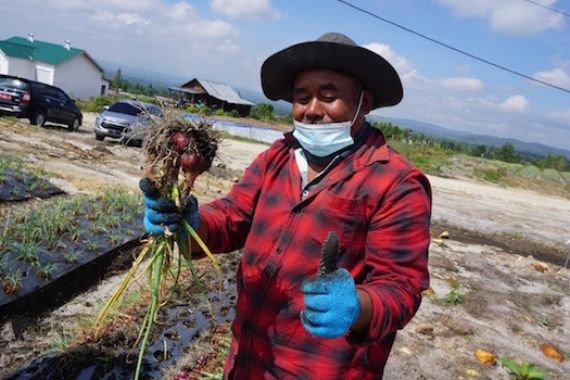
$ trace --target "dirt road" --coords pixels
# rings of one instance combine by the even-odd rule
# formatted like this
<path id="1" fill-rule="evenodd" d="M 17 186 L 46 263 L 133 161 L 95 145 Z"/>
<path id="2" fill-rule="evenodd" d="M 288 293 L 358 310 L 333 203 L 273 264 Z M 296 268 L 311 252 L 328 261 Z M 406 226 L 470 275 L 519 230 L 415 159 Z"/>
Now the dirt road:
<path id="1" fill-rule="evenodd" d="M 430 249 L 430 265 L 433 295 L 426 296 L 415 319 L 399 334 L 386 370 L 385 379 L 508 379 L 505 367 L 485 365 L 478 362 L 474 355 L 477 348 L 491 351 L 500 357 L 507 357 L 537 364 L 553 379 L 563 379 L 570 371 L 568 361 L 559 362 L 545 356 L 540 347 L 546 343 L 554 345 L 567 359 L 570 354 L 570 286 L 569 271 L 551 264 L 540 266 L 535 258 L 521 256 L 516 244 L 498 247 L 484 239 L 470 243 L 463 243 L 452 233 L 449 240 L 435 240 Z M 563 242 L 570 238 L 570 200 L 559 198 L 521 189 L 510 189 L 469 180 L 433 177 L 429 178 L 433 187 L 433 219 L 441 226 L 458 227 L 480 234 L 497 234 L 522 246 L 528 241 L 539 247 L 562 247 Z M 55 176 L 51 180 L 69 192 L 87 192 L 110 186 L 124 186 L 136 192 L 140 175 L 141 150 L 111 141 L 96 142 L 92 129 L 94 114 L 87 114 L 79 133 L 70 133 L 60 127 L 38 128 L 17 122 L 0 120 L 0 152 L 17 156 L 43 167 Z M 268 146 L 226 139 L 221 146 L 215 170 L 199 184 L 198 198 L 202 202 L 223 195 L 246 166 Z M 0 351 L 3 366 L 15 359 L 6 352 L 6 347 L 14 347 L 13 335 L 2 333 L 10 343 L 0 341 Z M 45 338 L 34 336 L 28 344 L 33 345 Z M 52 319 L 37 322 L 47 324 L 62 324 Z M 458 304 L 445 305 L 452 297 Z M 90 309 L 81 308 L 81 313 L 87 313 Z"/>

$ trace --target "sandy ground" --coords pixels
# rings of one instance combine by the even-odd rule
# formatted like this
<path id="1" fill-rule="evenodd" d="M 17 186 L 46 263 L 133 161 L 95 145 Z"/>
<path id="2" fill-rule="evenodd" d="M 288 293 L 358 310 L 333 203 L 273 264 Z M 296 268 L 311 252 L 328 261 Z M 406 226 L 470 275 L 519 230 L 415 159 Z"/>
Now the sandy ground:
<path id="1" fill-rule="evenodd" d="M 386 379 L 508 379 L 505 367 L 485 365 L 478 362 L 474 354 L 477 349 L 489 350 L 499 356 L 535 363 L 547 372 L 549 378 L 562 379 L 570 372 L 568 361 L 559 362 L 545 356 L 539 347 L 546 343 L 553 344 L 567 359 L 570 354 L 570 320 L 569 271 L 550 264 L 543 267 L 534 258 L 516 255 L 516 250 L 502 249 L 485 243 L 467 244 L 456 241 L 453 235 L 447 240 L 435 240 L 430 249 L 430 265 L 433 295 L 425 298 L 414 320 L 399 334 L 386 370 Z M 465 179 L 455 179 L 430 176 L 433 192 L 433 219 L 442 224 L 490 234 L 503 234 L 514 239 L 527 239 L 548 246 L 563 248 L 563 242 L 570 238 L 570 200 L 521 189 L 512 189 Z M 30 162 L 38 164 L 54 175 L 52 181 L 69 192 L 84 192 L 117 185 L 136 191 L 140 174 L 141 148 L 124 146 L 113 141 L 96 142 L 92 129 L 94 114 L 86 114 L 79 133 L 70 133 L 59 127 L 36 128 L 26 124 L 0 121 L 0 152 L 19 156 Z M 198 199 L 205 201 L 224 194 L 242 170 L 268 146 L 226 139 L 221 146 L 217 167 L 226 168 L 225 176 L 207 175 L 198 188 Z M 1 363 L 7 366 L 14 358 L 6 353 L 7 346 L 17 344 L 5 324 L 0 342 Z M 437 301 L 450 293 L 452 283 L 456 283 L 464 301 L 456 306 L 446 306 Z M 89 309 L 55 311 L 54 315 L 85 314 Z M 62 325 L 50 318 L 38 323 Z M 111 285 L 117 279 L 109 279 Z"/>

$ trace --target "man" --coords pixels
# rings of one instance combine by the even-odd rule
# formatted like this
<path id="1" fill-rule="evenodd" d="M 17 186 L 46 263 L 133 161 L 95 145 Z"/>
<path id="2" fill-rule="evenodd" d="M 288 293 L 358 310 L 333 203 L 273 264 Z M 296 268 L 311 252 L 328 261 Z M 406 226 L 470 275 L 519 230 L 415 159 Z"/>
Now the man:
<path id="1" fill-rule="evenodd" d="M 389 148 L 381 132 L 368 124 L 364 117 L 370 110 L 399 103 L 403 93 L 399 77 L 391 65 L 376 53 L 358 46 L 343 34 L 328 33 L 313 41 L 293 45 L 269 57 L 263 64 L 261 76 L 264 93 L 271 99 L 283 99 L 292 103 L 294 130 L 257 157 L 227 196 L 201 206 L 197 215 L 195 204 L 180 215 L 161 210 L 157 201 L 145 196 L 147 207 L 145 225 L 150 233 L 162 233 L 164 224 L 173 228 L 182 216 L 198 224 L 200 234 L 213 252 L 230 252 L 242 248 L 242 258 L 237 274 L 238 299 L 232 329 L 233 337 L 225 368 L 225 379 L 377 379 L 381 377 L 396 334 L 414 315 L 429 281 L 427 267 L 431 194 L 428 180 L 401 156 Z M 338 236 L 340 250 L 339 269 L 316 277 L 322 242 L 331 230 Z"/>

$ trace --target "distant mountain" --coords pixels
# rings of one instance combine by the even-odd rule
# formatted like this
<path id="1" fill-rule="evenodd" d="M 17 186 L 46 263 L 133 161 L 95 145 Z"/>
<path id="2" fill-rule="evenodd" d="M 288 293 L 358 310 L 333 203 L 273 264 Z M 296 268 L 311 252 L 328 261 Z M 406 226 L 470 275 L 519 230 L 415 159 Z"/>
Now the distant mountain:
<path id="1" fill-rule="evenodd" d="M 132 82 L 144 85 L 152 84 L 154 86 L 160 86 L 164 87 L 177 86 L 188 81 L 193 78 L 186 78 L 178 75 L 166 74 L 161 72 L 135 68 L 105 61 L 99 61 L 104 70 L 104 76 L 110 81 L 118 69 L 121 69 L 122 78 Z"/>
<path id="2" fill-rule="evenodd" d="M 486 145 L 498 147 L 511 142 L 517 152 L 543 157 L 549 154 L 562 155 L 570 159 L 570 150 L 562 149 L 541 144 L 524 142 L 516 139 L 496 137 L 487 135 L 480 135 L 451 129 L 433 124 L 405 118 L 388 118 L 375 115 L 369 115 L 368 120 L 379 122 L 389 122 L 404 128 L 408 128 L 418 133 L 422 133 L 428 137 L 453 140 L 478 145 Z M 138 82 L 144 85 L 151 84 L 164 87 L 177 86 L 191 79 L 191 75 L 186 77 L 124 66 L 112 62 L 98 61 L 104 68 L 106 78 L 111 79 L 117 70 L 121 68 L 123 78 L 133 82 Z M 271 101 L 258 91 L 236 88 L 241 97 L 254 103 L 267 103 L 273 105 L 275 113 L 287 114 L 291 113 L 291 104 L 284 101 Z"/>
<path id="3" fill-rule="evenodd" d="M 453 130 L 438 125 L 422 122 L 415 120 L 399 118 L 389 118 L 373 115 L 369 115 L 369 120 L 379 122 L 389 122 L 403 128 L 408 128 L 417 133 L 422 133 L 428 137 L 446 139 L 469 143 L 475 145 L 486 145 L 496 147 L 500 147 L 507 143 L 511 143 L 517 152 L 529 154 L 535 156 L 543 157 L 549 154 L 562 155 L 570 159 L 570 150 L 553 147 L 538 143 L 532 143 L 510 138 L 504 138 L 486 135 L 481 135 L 460 131 Z"/>
<path id="4" fill-rule="evenodd" d="M 275 113 L 284 114 L 291 114 L 291 104 L 287 102 L 281 100 L 277 101 L 272 101 L 265 97 L 262 93 L 256 91 L 250 90 L 240 89 L 236 89 L 242 98 L 256 104 L 263 103 L 272 104 Z"/>

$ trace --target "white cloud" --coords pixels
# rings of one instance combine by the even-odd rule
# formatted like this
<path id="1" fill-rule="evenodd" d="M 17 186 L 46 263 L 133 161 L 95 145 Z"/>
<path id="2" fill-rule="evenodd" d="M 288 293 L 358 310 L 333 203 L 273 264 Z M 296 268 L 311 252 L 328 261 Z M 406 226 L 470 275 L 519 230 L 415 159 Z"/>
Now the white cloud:
<path id="1" fill-rule="evenodd" d="M 239 35 L 238 31 L 231 25 L 221 20 L 194 20 L 176 28 L 169 28 L 164 31 L 171 35 L 174 34 L 180 42 L 188 44 L 194 44 L 198 42 L 213 42 L 220 43 L 229 39 L 232 40 Z"/>
<path id="2" fill-rule="evenodd" d="M 483 83 L 480 79 L 476 78 L 466 77 L 450 77 L 448 78 L 442 78 L 437 81 L 441 86 L 455 90 L 468 91 L 475 91 L 483 89 Z"/>
<path id="3" fill-rule="evenodd" d="M 541 80 L 555 85 L 561 87 L 570 89 L 570 77 L 567 72 L 560 68 L 556 68 L 550 71 L 543 71 L 535 73 L 534 77 Z"/>
<path id="4" fill-rule="evenodd" d="M 168 8 L 166 13 L 167 17 L 174 21 L 183 21 L 181 22 L 188 21 L 192 17 L 197 17 L 197 15 L 194 11 L 192 5 L 186 2 L 182 2 L 173 4 Z"/>
<path id="5" fill-rule="evenodd" d="M 452 9 L 455 14 L 462 17 L 475 17 L 487 19 L 492 29 L 506 33 L 526 35 L 538 33 L 549 29 L 560 30 L 565 26 L 564 15 L 552 12 L 544 8 L 519 0 L 435 0 L 439 3 Z M 541 0 L 541 4 L 548 6 L 553 6 L 557 0 Z"/>
<path id="6" fill-rule="evenodd" d="M 522 95 L 515 95 L 508 98 L 503 102 L 497 105 L 499 108 L 505 111 L 523 113 L 527 111 L 530 107 L 530 102 Z"/>
<path id="7" fill-rule="evenodd" d="M 51 14 L 50 21 L 54 24 L 67 22 L 73 31 L 104 35 L 106 29 L 113 30 L 114 35 L 108 37 L 120 36 L 125 42 L 131 37 L 139 39 L 144 30 L 145 42 L 150 45 L 157 43 L 163 44 L 164 40 L 177 41 L 181 44 L 196 46 L 210 44 L 213 51 L 220 51 L 218 43 L 222 45 L 225 52 L 234 52 L 240 49 L 235 40 L 239 35 L 238 30 L 230 23 L 220 19 L 203 18 L 188 1 L 184 0 L 172 3 L 166 0 L 98 0 L 96 11 L 91 0 L 55 0 L 51 1 L 29 0 L 20 0 L 20 6 L 22 13 L 29 12 Z M 37 38 L 42 39 L 41 35 L 37 33 Z"/>
<path id="8" fill-rule="evenodd" d="M 392 50 L 391 46 L 384 44 L 374 42 L 362 46 L 378 54 L 391 63 L 400 75 L 404 76 L 416 71 L 413 66 L 405 57 L 399 55 Z"/>
<path id="9" fill-rule="evenodd" d="M 162 0 L 98 0 L 96 5 L 98 9 L 103 10 L 110 10 L 108 9 L 123 11 L 145 11 L 160 6 Z M 92 0 L 49 0 L 49 6 L 62 11 L 93 10 L 94 5 Z M 46 1 L 34 0 L 28 0 L 27 2 L 42 3 Z"/>
<path id="10" fill-rule="evenodd" d="M 34 32 L 37 40 L 55 42 L 70 39 L 74 47 L 85 49 L 98 62 L 105 67 L 120 65 L 124 73 L 141 79 L 148 75 L 157 75 L 153 80 L 171 83 L 194 77 L 201 77 L 247 88 L 257 87 L 259 80 L 259 61 L 256 70 L 245 70 L 245 57 L 239 40 L 240 32 L 231 22 L 209 11 L 200 9 L 193 1 L 185 0 L 98 0 L 97 4 L 87 0 L 20 0 L 16 3 L 5 4 L 0 12 L 0 26 L 10 34 L 24 36 L 29 32 Z M 21 22 L 22 18 L 27 20 L 24 26 Z"/>
<path id="11" fill-rule="evenodd" d="M 261 18 L 280 19 L 286 16 L 285 14 L 273 8 L 269 0 L 210 0 L 210 7 L 213 11 L 218 12 L 226 16 L 236 18 L 257 19 Z"/>
<path id="12" fill-rule="evenodd" d="M 430 81 L 426 78 L 420 75 L 413 65 L 403 56 L 397 54 L 389 45 L 373 42 L 362 46 L 378 54 L 388 61 L 395 68 L 399 75 L 402 82 L 404 83 L 404 87 L 409 87 L 426 86 Z"/>
<path id="13" fill-rule="evenodd" d="M 115 29 L 123 26 L 128 27 L 144 27 L 149 26 L 151 22 L 137 13 L 127 13 L 125 12 L 113 13 L 109 11 L 97 11 L 95 14 L 89 17 L 90 21 L 104 25 L 109 28 Z"/>

